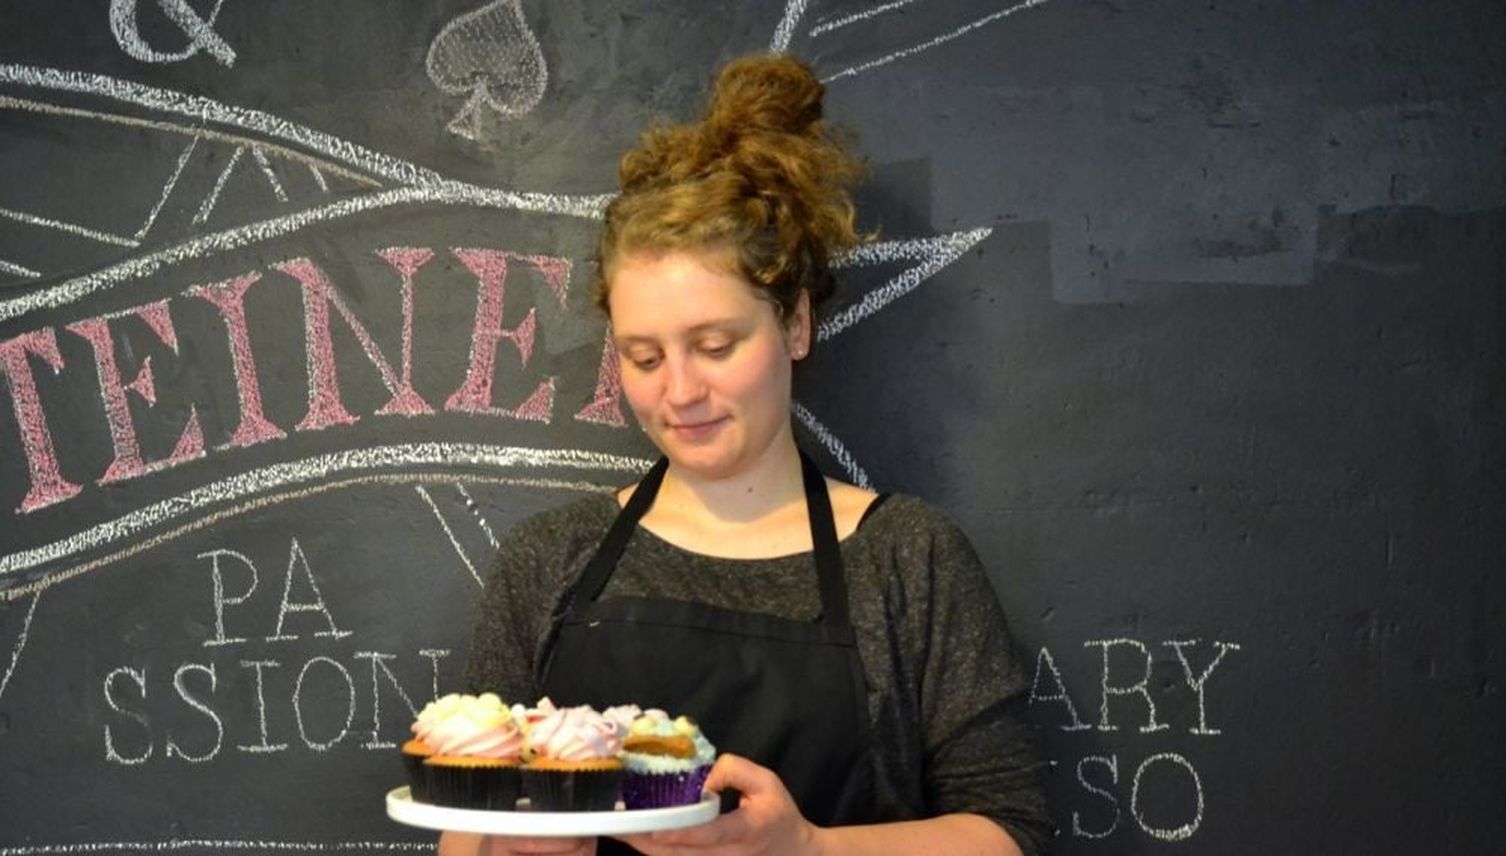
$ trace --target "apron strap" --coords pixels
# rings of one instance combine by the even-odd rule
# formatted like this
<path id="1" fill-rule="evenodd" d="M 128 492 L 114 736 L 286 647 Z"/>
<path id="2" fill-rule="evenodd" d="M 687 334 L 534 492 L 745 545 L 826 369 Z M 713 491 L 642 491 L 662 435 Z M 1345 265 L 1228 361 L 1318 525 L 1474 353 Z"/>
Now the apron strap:
<path id="1" fill-rule="evenodd" d="M 850 624 L 845 576 L 829 496 L 823 476 L 808 456 L 800 452 L 803 482 L 821 602 L 821 622 L 835 628 L 847 628 Z M 604 589 L 637 526 L 652 505 L 668 468 L 668 458 L 661 457 L 638 484 L 627 502 L 615 519 L 596 552 L 582 573 L 566 611 L 595 601 Z"/>
<path id="2" fill-rule="evenodd" d="M 616 517 L 596 552 L 582 573 L 573 601 L 584 604 L 594 602 L 605 587 L 639 522 L 652 505 L 668 468 L 668 457 L 661 457 L 638 484 L 626 504 Z"/>
<path id="3" fill-rule="evenodd" d="M 850 624 L 845 576 L 829 495 L 823 476 L 808 456 L 802 451 L 800 455 L 808 516 L 817 571 L 822 610 L 821 620 L 830 627 L 844 628 Z"/>

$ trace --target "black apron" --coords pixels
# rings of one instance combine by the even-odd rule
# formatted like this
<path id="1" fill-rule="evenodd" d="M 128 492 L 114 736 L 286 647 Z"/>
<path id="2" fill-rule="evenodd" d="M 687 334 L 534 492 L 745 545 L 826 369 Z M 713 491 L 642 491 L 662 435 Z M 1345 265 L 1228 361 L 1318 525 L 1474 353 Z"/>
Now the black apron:
<path id="1" fill-rule="evenodd" d="M 807 819 L 821 826 L 873 822 L 871 753 L 865 683 L 849 614 L 845 577 L 825 481 L 803 453 L 801 463 L 822 611 L 816 621 L 805 622 L 675 600 L 641 597 L 599 598 L 637 525 L 654 501 L 669 463 L 662 458 L 636 487 L 565 603 L 563 620 L 541 675 L 541 690 L 559 705 L 593 704 L 597 709 L 626 702 L 691 716 L 720 751 L 742 755 L 776 772 Z M 601 853 L 609 853 L 618 842 L 603 839 Z"/>

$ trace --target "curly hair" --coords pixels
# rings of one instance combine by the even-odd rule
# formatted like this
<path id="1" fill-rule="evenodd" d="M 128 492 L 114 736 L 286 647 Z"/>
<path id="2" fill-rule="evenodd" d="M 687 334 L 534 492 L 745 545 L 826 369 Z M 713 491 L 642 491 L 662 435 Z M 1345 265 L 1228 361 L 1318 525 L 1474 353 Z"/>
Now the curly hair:
<path id="1" fill-rule="evenodd" d="M 806 65 L 783 55 L 755 55 L 732 61 L 718 74 L 706 116 L 694 124 L 651 127 L 619 163 L 620 194 L 607 207 L 597 250 L 596 300 L 605 312 L 612 274 L 619 259 L 633 254 L 690 251 L 716 256 L 773 302 L 781 318 L 788 318 L 803 291 L 815 306 L 835 288 L 828 261 L 867 239 L 854 229 L 855 212 L 849 191 L 862 175 L 862 167 L 822 122 L 823 87 Z"/>

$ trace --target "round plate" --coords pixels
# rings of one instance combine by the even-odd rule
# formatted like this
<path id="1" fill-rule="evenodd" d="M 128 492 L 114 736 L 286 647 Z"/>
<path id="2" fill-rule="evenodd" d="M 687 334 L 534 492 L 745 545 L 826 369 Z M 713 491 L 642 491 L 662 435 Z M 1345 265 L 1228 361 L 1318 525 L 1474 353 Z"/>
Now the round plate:
<path id="1" fill-rule="evenodd" d="M 709 822 L 718 816 L 721 802 L 716 794 L 704 793 L 700 802 L 690 805 L 656 809 L 585 812 L 535 812 L 527 809 L 527 800 L 521 800 L 517 811 L 476 810 L 438 806 L 413 800 L 408 786 L 394 788 L 386 796 L 387 816 L 403 824 L 431 829 L 502 835 L 542 837 L 566 837 L 628 834 L 689 827 Z"/>

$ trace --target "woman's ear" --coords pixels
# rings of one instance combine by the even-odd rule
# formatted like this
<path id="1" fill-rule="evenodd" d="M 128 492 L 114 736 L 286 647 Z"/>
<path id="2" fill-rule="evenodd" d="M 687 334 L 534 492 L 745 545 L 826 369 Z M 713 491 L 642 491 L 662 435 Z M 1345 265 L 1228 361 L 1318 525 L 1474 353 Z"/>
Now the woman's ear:
<path id="1" fill-rule="evenodd" d="M 813 338 L 811 304 L 808 291 L 801 290 L 787 323 L 785 332 L 788 350 L 793 360 L 803 359 L 809 353 Z"/>

